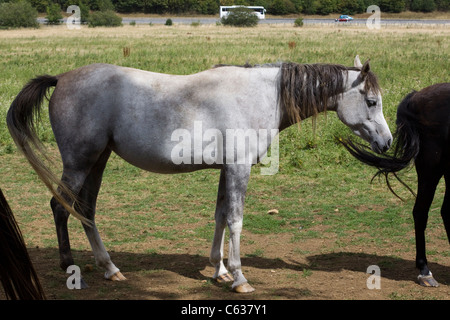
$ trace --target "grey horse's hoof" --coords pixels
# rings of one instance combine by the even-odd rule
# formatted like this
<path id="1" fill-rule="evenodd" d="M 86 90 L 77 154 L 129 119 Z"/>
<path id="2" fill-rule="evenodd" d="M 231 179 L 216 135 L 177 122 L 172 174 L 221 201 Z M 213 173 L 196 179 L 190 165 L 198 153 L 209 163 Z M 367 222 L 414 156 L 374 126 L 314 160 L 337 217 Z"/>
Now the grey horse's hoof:
<path id="1" fill-rule="evenodd" d="M 237 293 L 250 293 L 255 291 L 255 289 L 250 285 L 246 282 L 233 288 L 233 292 L 234 291 Z"/>
<path id="2" fill-rule="evenodd" d="M 218 277 L 214 279 L 219 283 L 233 282 L 234 281 L 233 276 L 229 273 L 225 273 L 227 274 L 224 274 L 217 276 Z"/>
<path id="3" fill-rule="evenodd" d="M 122 273 L 119 271 L 117 272 L 107 279 L 114 281 L 122 281 L 126 280 L 126 276 L 125 278 Z"/>

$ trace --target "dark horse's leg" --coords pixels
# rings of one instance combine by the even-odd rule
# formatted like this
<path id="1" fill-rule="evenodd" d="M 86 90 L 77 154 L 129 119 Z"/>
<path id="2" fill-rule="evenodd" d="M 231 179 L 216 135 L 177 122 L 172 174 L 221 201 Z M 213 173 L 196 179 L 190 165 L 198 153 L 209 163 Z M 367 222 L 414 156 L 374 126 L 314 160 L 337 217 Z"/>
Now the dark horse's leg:
<path id="1" fill-rule="evenodd" d="M 438 163 L 433 163 L 434 161 L 427 158 L 427 156 L 436 155 L 436 150 L 432 149 L 425 152 L 425 150 L 421 150 L 415 162 L 418 179 L 418 189 L 417 196 L 413 211 L 416 243 L 416 266 L 420 272 L 418 279 L 420 284 L 426 286 L 438 286 L 437 282 L 432 276 L 427 264 L 426 254 L 425 231 L 427 224 L 429 210 L 433 200 L 436 188 L 443 174 L 443 173 Z M 435 151 L 431 154 L 431 150 Z"/>
<path id="2" fill-rule="evenodd" d="M 446 188 L 444 201 L 441 210 L 441 214 L 444 224 L 449 242 L 450 242 L 450 170 L 447 170 L 445 174 Z"/>

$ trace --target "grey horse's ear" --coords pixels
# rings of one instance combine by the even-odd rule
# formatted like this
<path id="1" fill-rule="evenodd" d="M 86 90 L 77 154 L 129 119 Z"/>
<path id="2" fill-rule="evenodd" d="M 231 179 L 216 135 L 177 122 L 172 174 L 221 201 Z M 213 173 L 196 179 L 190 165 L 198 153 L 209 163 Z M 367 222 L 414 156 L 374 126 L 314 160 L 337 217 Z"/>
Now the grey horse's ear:
<path id="1" fill-rule="evenodd" d="M 356 55 L 356 56 L 354 60 L 354 67 L 358 68 L 362 68 L 363 66 L 360 60 L 359 55 Z"/>
<path id="2" fill-rule="evenodd" d="M 370 60 L 371 59 L 367 60 L 364 64 L 361 69 L 361 75 L 363 78 L 369 73 L 370 69 Z"/>

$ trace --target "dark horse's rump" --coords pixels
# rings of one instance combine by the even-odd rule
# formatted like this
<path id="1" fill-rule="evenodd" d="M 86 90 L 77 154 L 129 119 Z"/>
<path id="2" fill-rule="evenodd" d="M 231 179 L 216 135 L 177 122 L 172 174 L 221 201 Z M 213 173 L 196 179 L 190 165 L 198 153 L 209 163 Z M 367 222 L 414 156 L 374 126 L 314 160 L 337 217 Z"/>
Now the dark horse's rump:
<path id="1" fill-rule="evenodd" d="M 348 140 L 342 142 L 349 152 L 359 160 L 378 169 L 376 175 L 384 175 L 391 191 L 395 193 L 389 184 L 389 174 L 394 174 L 407 167 L 414 162 L 418 177 L 417 197 L 413 211 L 416 239 L 416 266 L 420 271 L 419 280 L 422 285 L 431 286 L 438 286 L 437 282 L 433 279 L 427 265 L 425 249 L 425 232 L 428 214 L 438 182 L 444 176 L 446 183 L 450 183 L 450 83 L 440 83 L 425 88 L 418 92 L 414 91 L 407 95 L 398 106 L 396 123 L 397 127 L 394 137 L 394 143 L 393 154 L 378 156 L 368 151 L 366 147 Z M 450 188 L 447 187 L 441 213 L 447 234 L 450 241 Z"/>

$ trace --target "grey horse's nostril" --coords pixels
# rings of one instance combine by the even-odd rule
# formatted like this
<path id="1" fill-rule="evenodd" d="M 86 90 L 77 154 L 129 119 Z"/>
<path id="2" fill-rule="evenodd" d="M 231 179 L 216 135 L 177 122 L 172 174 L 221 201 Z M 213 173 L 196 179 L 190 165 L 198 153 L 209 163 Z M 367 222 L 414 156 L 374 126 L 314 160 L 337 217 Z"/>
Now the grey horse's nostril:
<path id="1" fill-rule="evenodd" d="M 390 147 L 392 142 L 392 139 L 390 139 L 386 142 L 388 143 L 383 147 L 382 152 L 386 152 Z"/>
<path id="2" fill-rule="evenodd" d="M 390 138 L 387 142 L 386 146 L 384 151 L 386 151 L 391 147 L 392 143 L 392 138 Z"/>

